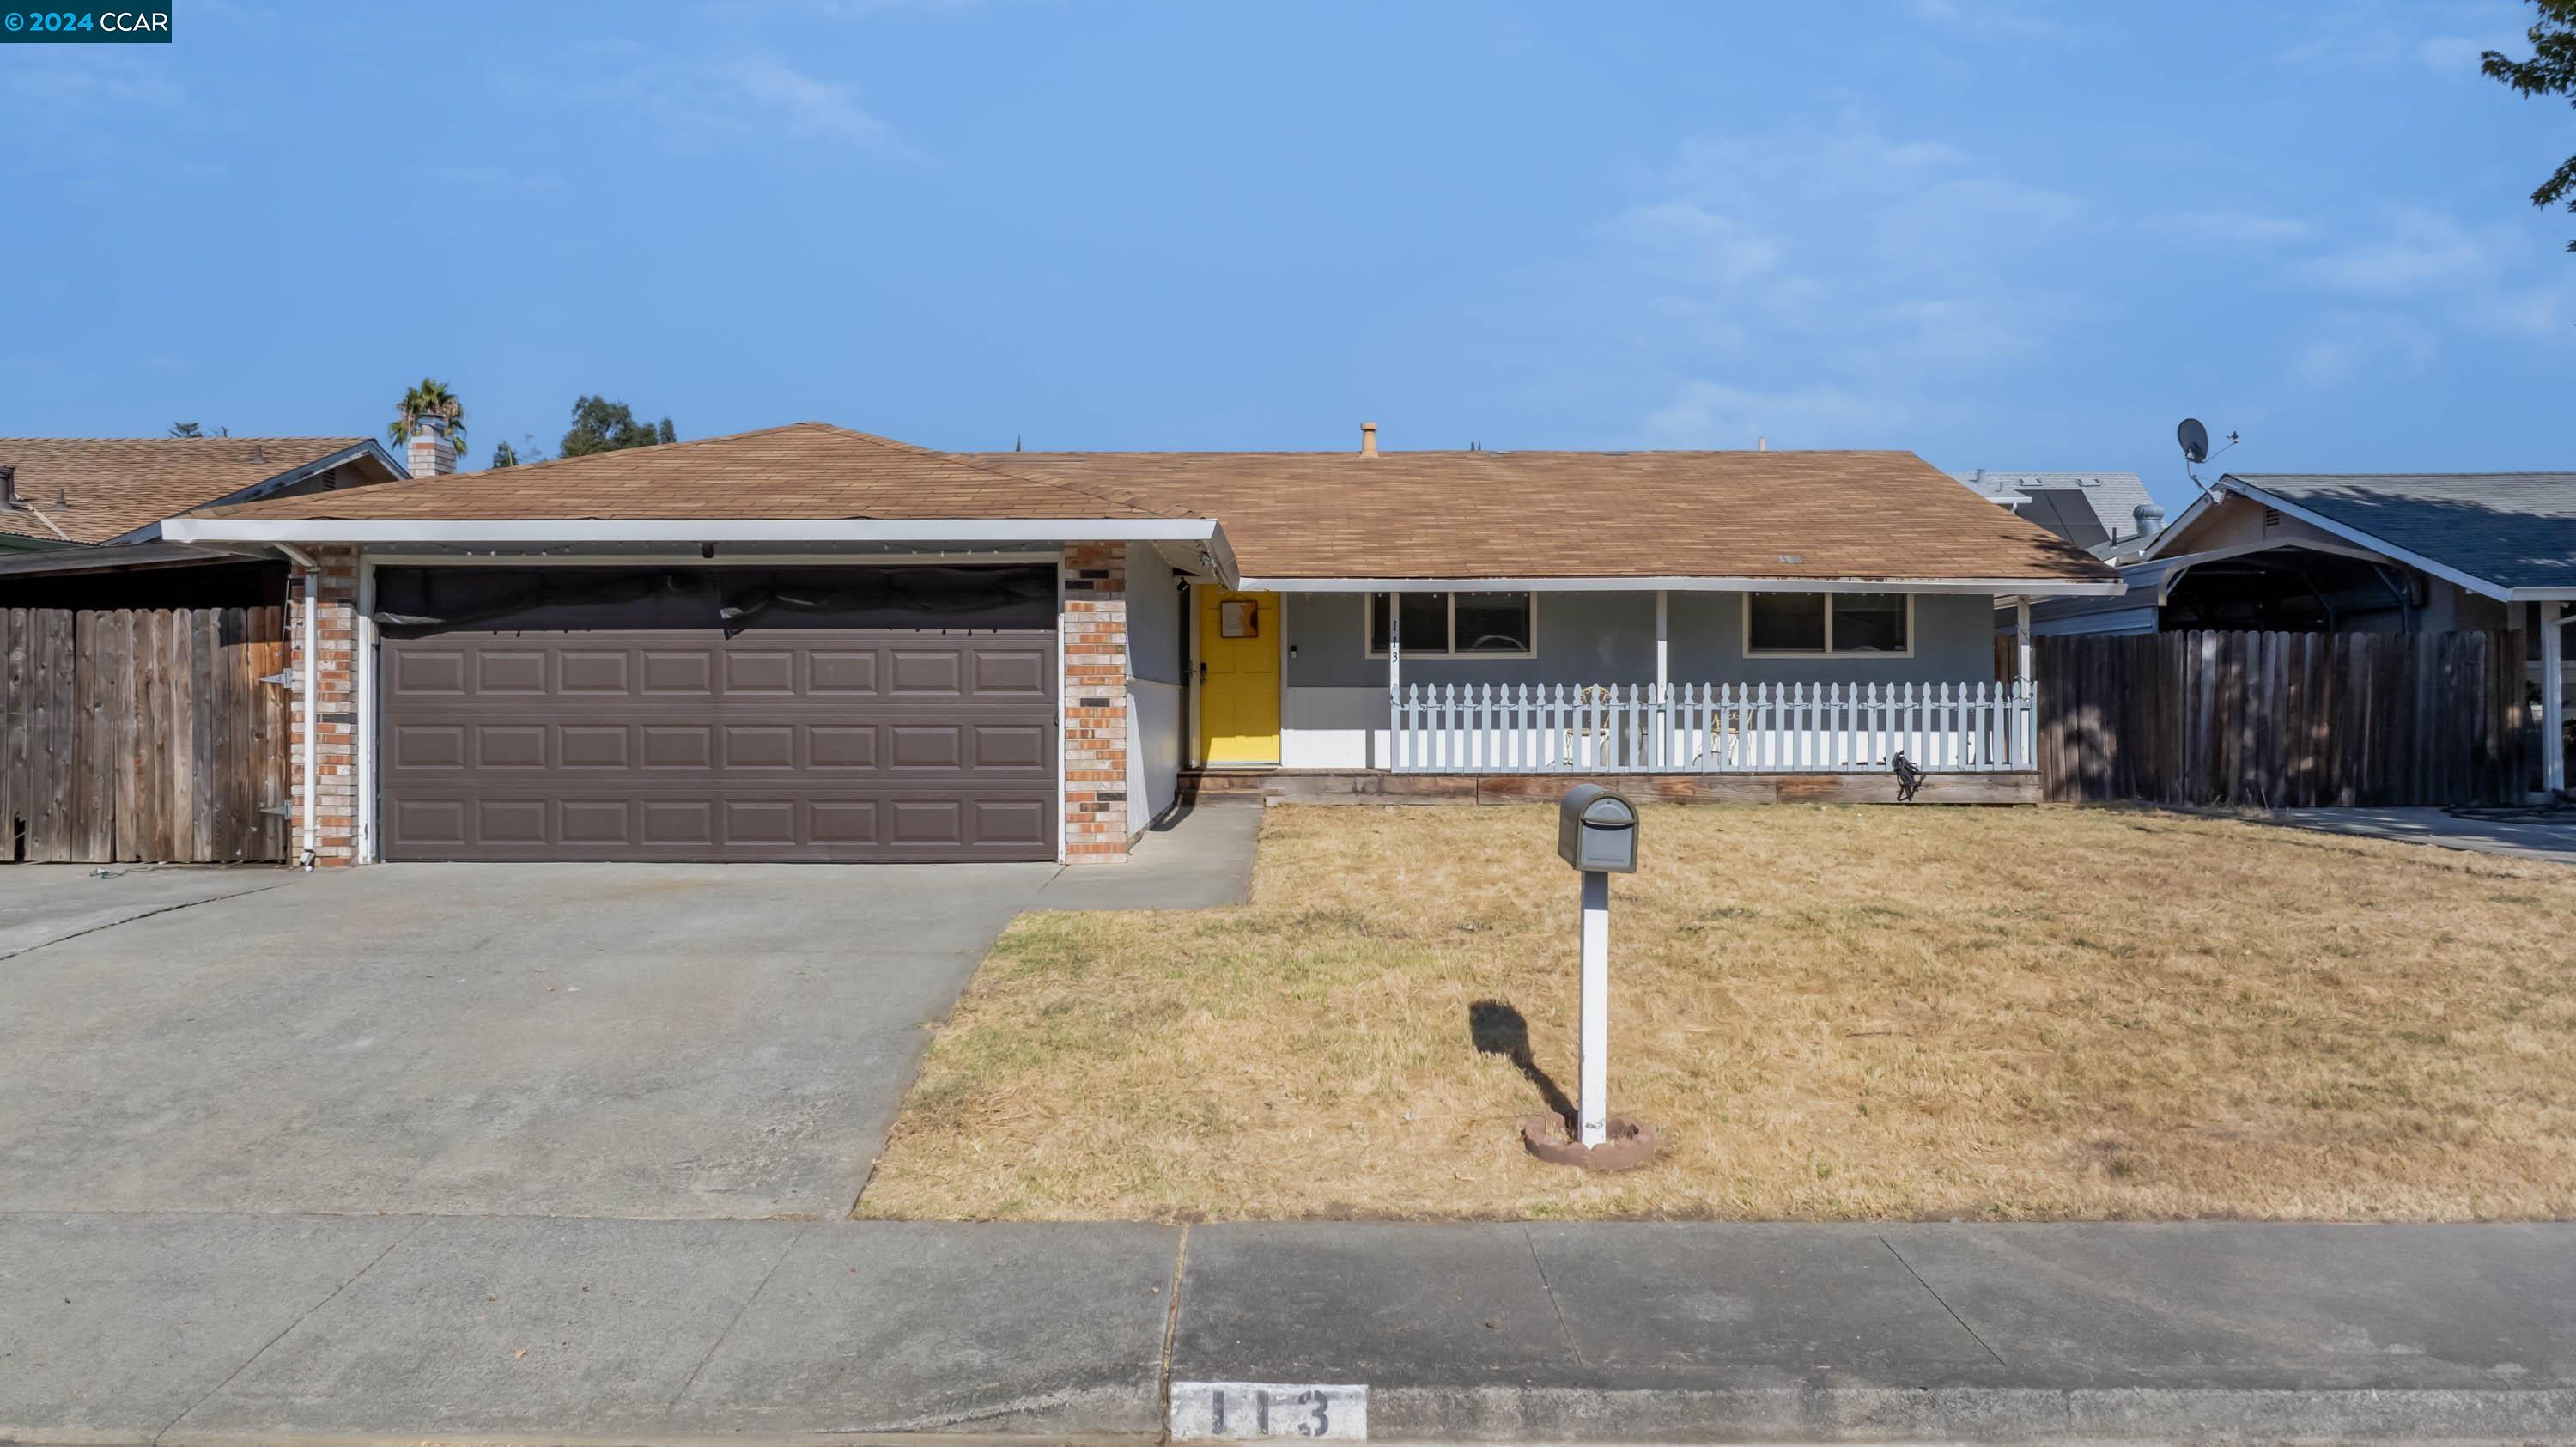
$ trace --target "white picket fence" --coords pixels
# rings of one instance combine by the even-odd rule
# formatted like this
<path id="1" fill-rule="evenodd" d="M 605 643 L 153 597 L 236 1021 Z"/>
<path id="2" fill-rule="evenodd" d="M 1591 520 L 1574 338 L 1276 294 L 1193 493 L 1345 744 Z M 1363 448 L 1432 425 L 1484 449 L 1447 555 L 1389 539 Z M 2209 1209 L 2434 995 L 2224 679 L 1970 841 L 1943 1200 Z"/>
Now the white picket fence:
<path id="1" fill-rule="evenodd" d="M 2028 681 L 1954 683 L 1784 683 L 1631 685 L 1406 684 L 1394 708 L 1392 770 L 1407 773 L 1775 773 L 1885 770 L 1898 751 L 1927 772 L 2001 772 L 2035 768 L 2035 699 Z"/>

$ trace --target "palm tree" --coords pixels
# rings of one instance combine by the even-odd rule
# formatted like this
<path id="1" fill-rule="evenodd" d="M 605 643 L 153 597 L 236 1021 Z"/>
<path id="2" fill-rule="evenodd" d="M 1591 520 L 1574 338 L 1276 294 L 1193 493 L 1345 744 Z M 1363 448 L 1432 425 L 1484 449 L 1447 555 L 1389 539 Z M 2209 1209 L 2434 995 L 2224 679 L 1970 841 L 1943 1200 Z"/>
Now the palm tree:
<path id="1" fill-rule="evenodd" d="M 466 446 L 466 418 L 462 403 L 445 384 L 425 377 L 418 385 L 407 390 L 397 406 L 395 420 L 388 427 L 389 438 L 398 446 L 405 444 L 416 421 L 433 418 L 444 421 L 446 435 L 461 455 Z"/>

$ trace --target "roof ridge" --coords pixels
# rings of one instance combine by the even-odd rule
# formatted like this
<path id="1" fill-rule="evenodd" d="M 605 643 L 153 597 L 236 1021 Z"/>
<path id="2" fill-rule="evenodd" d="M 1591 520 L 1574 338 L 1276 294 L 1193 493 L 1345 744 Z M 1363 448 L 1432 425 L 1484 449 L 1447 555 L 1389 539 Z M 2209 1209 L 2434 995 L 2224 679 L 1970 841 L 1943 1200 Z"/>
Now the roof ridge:
<path id="1" fill-rule="evenodd" d="M 1054 479 L 1035 477 L 990 466 L 971 454 L 939 450 L 855 428 L 830 423 L 819 424 L 834 431 L 892 449 L 943 462 L 1018 483 L 1109 502 L 1166 517 L 1195 518 L 1201 514 L 1157 508 L 1139 496 L 1115 496 L 1113 491 L 1086 487 Z"/>
<path id="2" fill-rule="evenodd" d="M 71 436 L 31 435 L 15 436 L 0 436 L 0 445 L 15 443 L 108 443 L 171 444 L 204 442 L 219 443 L 326 442 L 352 443 L 373 440 L 365 434 L 275 434 L 193 438 L 165 437 Z"/>

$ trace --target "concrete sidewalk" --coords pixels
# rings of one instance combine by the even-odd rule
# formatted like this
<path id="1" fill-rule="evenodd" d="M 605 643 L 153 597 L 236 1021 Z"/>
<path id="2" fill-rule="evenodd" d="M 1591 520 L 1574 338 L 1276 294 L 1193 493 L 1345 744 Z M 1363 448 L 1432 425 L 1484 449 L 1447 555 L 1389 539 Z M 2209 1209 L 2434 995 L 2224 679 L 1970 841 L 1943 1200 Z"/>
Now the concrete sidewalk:
<path id="1" fill-rule="evenodd" d="M 1334 1435 L 1405 1441 L 1954 1440 L 2393 1438 L 2576 1440 L 2576 1226 L 1494 1224 L 1137 1226 L 174 1214 L 0 1214 L 0 1441 L 171 1444 L 334 1440 L 751 1442 L 890 1437 L 1158 1440 L 1173 1414 L 1207 1429 L 1213 1383 L 1236 1384 L 1227 1432 L 1248 1436 L 1274 1403 L 1278 1436 L 1324 1419 Z"/>

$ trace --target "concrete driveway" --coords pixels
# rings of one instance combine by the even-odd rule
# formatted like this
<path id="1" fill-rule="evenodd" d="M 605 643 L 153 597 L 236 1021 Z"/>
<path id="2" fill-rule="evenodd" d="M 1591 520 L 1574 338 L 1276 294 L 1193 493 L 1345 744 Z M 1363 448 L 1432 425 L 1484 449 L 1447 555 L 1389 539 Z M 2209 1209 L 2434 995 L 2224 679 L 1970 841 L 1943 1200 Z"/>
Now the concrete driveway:
<path id="1" fill-rule="evenodd" d="M 71 934 L 0 960 L 0 1210 L 528 1214 L 681 1218 L 843 1216 L 850 1208 L 939 1020 L 1003 925 L 1059 873 L 1053 865 L 819 867 L 815 866 L 409 865 L 300 876 L 281 871 L 143 875 L 91 881 L 83 870 L 0 871 L 0 922 L 14 904 L 24 937 Z M 140 905 L 222 896 L 101 927 L 119 889 Z"/>

